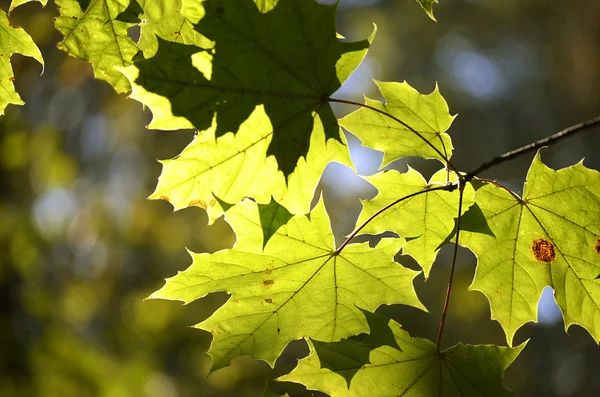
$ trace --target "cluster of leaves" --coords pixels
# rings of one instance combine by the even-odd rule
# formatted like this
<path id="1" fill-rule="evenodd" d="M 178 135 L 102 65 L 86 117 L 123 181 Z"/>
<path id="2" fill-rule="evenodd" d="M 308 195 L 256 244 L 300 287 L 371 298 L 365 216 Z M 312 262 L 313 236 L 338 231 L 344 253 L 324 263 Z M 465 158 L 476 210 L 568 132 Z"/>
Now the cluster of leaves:
<path id="1" fill-rule="evenodd" d="M 544 286 L 552 286 L 567 327 L 576 323 L 600 341 L 600 174 L 581 163 L 557 172 L 544 165 L 538 152 L 529 170 L 522 197 L 496 182 L 458 171 L 450 161 L 454 149 L 448 131 L 454 119 L 438 88 L 424 96 L 406 83 L 377 82 L 385 102 L 369 99 L 362 104 L 331 97 L 363 60 L 376 33 L 359 42 L 347 42 L 335 29 L 336 6 L 320 4 L 315 0 L 56 0 L 59 16 L 54 23 L 64 37 L 58 46 L 70 55 L 91 62 L 95 76 L 148 107 L 154 116 L 148 128 L 171 130 L 194 128 L 199 133 L 177 158 L 164 161 L 157 188 L 150 198 L 168 200 L 177 210 L 196 205 L 208 211 L 210 223 L 223 215 L 238 237 L 233 248 L 210 254 L 192 254 L 194 264 L 171 279 L 150 297 L 191 302 L 219 290 L 231 294 L 229 300 L 198 327 L 212 333 L 213 370 L 227 366 L 236 356 L 249 355 L 272 365 L 292 340 L 306 339 L 311 352 L 291 373 L 279 378 L 336 396 L 506 395 L 510 392 L 502 386 L 502 373 L 525 346 L 512 347 L 513 334 L 526 323 L 537 320 L 537 302 Z M 490 301 L 492 317 L 503 326 L 509 347 L 459 345 L 441 351 L 441 331 L 436 343 L 410 336 L 395 322 L 373 312 L 382 304 L 403 304 L 426 310 L 414 291 L 413 280 L 418 274 L 393 260 L 398 251 L 415 258 L 427 278 L 441 246 L 452 243 L 469 248 L 479 260 L 471 289 L 481 291 Z M 365 201 L 354 233 L 337 248 L 322 199 L 311 211 L 310 204 L 325 165 L 333 161 L 353 167 L 340 126 L 348 129 L 367 146 L 384 152 L 382 167 L 407 155 L 439 160 L 443 167 L 427 182 L 417 170 L 383 172 L 364 178 L 380 192 L 374 199 Z M 10 26 L 6 13 L 0 11 L 0 112 L 9 104 L 24 104 L 15 91 L 9 57 L 16 52 L 44 61 L 38 49 L 24 30 Z M 352 242 L 355 235 L 395 232 L 372 246 Z M 331 102 L 353 103 L 360 109 L 337 121 Z M 431 18 L 434 0 L 418 0 Z M 137 44 L 129 36 L 129 28 L 142 27 Z M 368 333 L 363 341 L 348 338 Z M 13 1 L 10 9 L 28 1 Z"/>

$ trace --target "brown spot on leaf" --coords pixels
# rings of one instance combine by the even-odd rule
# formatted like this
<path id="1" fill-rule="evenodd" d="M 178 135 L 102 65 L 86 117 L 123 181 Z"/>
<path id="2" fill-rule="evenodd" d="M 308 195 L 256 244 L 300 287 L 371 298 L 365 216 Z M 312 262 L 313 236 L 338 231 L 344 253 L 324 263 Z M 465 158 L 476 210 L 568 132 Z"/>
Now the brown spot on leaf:
<path id="1" fill-rule="evenodd" d="M 263 281 L 263 285 L 265 288 L 269 288 L 274 284 L 274 280 L 265 280 Z"/>
<path id="2" fill-rule="evenodd" d="M 268 298 L 264 300 L 266 303 L 271 304 L 272 303 L 272 299 Z"/>
<path id="3" fill-rule="evenodd" d="M 159 199 L 162 200 L 169 201 L 169 197 L 164 195 L 162 196 L 160 196 Z"/>
<path id="4" fill-rule="evenodd" d="M 272 269 L 266 269 L 265 272 L 268 276 L 269 275 L 272 273 Z"/>
<path id="5" fill-rule="evenodd" d="M 533 242 L 532 248 L 534 256 L 537 261 L 542 262 L 548 263 L 553 261 L 556 257 L 555 249 L 553 244 L 546 240 L 542 239 L 538 239 Z"/>
<path id="6" fill-rule="evenodd" d="M 205 210 L 207 209 L 207 207 L 206 202 L 205 202 L 202 200 L 193 200 L 189 202 L 188 207 L 195 206 L 199 207 Z"/>
<path id="7" fill-rule="evenodd" d="M 15 81 L 15 77 L 9 77 L 9 81 L 14 82 Z"/>
<path id="8" fill-rule="evenodd" d="M 597 238 L 596 244 L 595 246 L 595 250 L 599 255 L 600 253 L 600 238 Z"/>
<path id="9" fill-rule="evenodd" d="M 216 203 L 216 200 L 212 199 L 211 201 L 210 199 L 209 206 L 211 206 L 211 207 L 216 205 L 217 201 Z"/>

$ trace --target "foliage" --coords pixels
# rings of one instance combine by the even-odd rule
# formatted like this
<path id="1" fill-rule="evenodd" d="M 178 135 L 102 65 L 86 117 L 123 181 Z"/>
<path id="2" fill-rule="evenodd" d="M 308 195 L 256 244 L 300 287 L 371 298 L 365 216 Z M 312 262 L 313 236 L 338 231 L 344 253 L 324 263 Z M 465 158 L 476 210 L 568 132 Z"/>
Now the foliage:
<path id="1" fill-rule="evenodd" d="M 43 66 L 44 62 L 41 53 L 29 35 L 22 28 L 10 26 L 7 16 L 4 11 L 0 10 L 0 78 L 2 82 L 0 85 L 0 115 L 4 115 L 4 110 L 8 104 L 12 104 L 23 105 L 24 103 L 14 88 L 14 78 L 10 62 L 10 57 L 15 53 L 19 53 L 34 58 Z"/>
<path id="2" fill-rule="evenodd" d="M 524 324 L 537 318 L 537 300 L 546 284 L 553 287 L 557 302 L 563 313 L 566 329 L 572 324 L 578 324 L 586 328 L 597 342 L 600 338 L 600 286 L 597 279 L 599 274 L 600 208 L 600 172 L 584 167 L 582 163 L 557 171 L 552 170 L 544 165 L 538 152 L 529 170 L 522 197 L 502 188 L 488 184 L 479 188 L 475 195 L 475 200 L 490 229 L 487 233 L 475 232 L 466 232 L 461 243 L 472 250 L 479 259 L 475 278 L 471 287 L 484 293 L 490 301 L 493 318 L 498 320 L 505 330 L 507 339 L 510 344 L 516 330 Z M 466 225 L 471 218 L 465 217 Z"/>
<path id="3" fill-rule="evenodd" d="M 298 367 L 280 379 L 302 382 L 310 389 L 325 391 L 333 397 L 342 396 L 395 396 L 399 395 L 412 396 L 453 396 L 510 395 L 510 391 L 501 385 L 501 375 L 525 346 L 525 343 L 517 348 L 509 348 L 493 346 L 475 346 L 459 344 L 442 352 L 437 352 L 435 344 L 425 339 L 412 337 L 395 322 L 381 315 L 364 311 L 370 327 L 370 334 L 364 341 L 344 340 L 332 343 L 309 341 L 311 354 L 300 361 Z"/>
<path id="4" fill-rule="evenodd" d="M 291 341 L 305 339 L 311 354 L 300 361 L 296 369 L 279 378 L 336 396 L 423 395 L 507 395 L 501 376 L 525 346 L 511 347 L 514 334 L 523 324 L 536 320 L 537 302 L 544 286 L 553 287 L 568 329 L 573 323 L 583 326 L 598 343 L 600 331 L 600 173 L 579 164 L 555 172 L 543 164 L 538 150 L 529 171 L 522 197 L 496 181 L 476 177 L 481 171 L 564 137 L 565 132 L 464 173 L 450 162 L 454 150 L 448 130 L 454 119 L 437 86 L 431 94 L 423 95 L 406 83 L 376 82 L 385 102 L 366 98 L 364 104 L 332 96 L 364 59 L 375 34 L 356 42 L 346 41 L 335 29 L 336 5 L 319 4 L 316 0 L 266 0 L 112 1 L 58 0 L 56 26 L 63 36 L 58 48 L 93 65 L 95 75 L 149 108 L 154 116 L 148 128 L 171 130 L 194 128 L 198 134 L 179 156 L 165 161 L 153 199 L 168 200 L 176 210 L 196 206 L 207 210 L 209 224 L 223 216 L 238 237 L 232 249 L 192 255 L 193 265 L 171 278 L 150 297 L 191 302 L 220 290 L 230 295 L 226 303 L 195 327 L 211 332 L 212 371 L 228 366 L 236 356 L 247 355 L 273 365 Z M 355 230 L 342 245 L 336 246 L 322 199 L 311 209 L 315 189 L 326 166 L 333 161 L 353 167 L 341 127 L 347 128 L 366 145 L 383 152 L 382 169 L 393 161 L 409 156 L 438 160 L 444 166 L 427 181 L 412 167 L 405 173 L 386 171 L 364 178 L 380 192 L 374 199 L 365 200 Z M 459 244 L 471 249 L 479 260 L 471 289 L 481 291 L 490 301 L 492 317 L 502 325 L 509 347 L 459 344 L 443 351 L 441 344 Z M 412 280 L 420 273 L 405 267 L 393 259 L 399 251 L 416 259 L 427 279 L 440 247 L 453 243 L 455 252 L 437 342 L 411 336 L 394 321 L 374 312 L 382 305 L 402 304 L 426 310 L 417 296 Z M 17 52 L 43 62 L 39 50 L 24 30 L 10 26 L 6 14 L 0 11 L 0 49 L 2 57 L 0 112 L 9 104 L 24 104 L 13 88 L 10 56 Z M 358 110 L 337 121 L 331 106 L 334 102 L 358 106 Z M 372 245 L 353 241 L 358 234 L 396 233 Z M 141 36 L 137 43 L 130 39 L 128 29 L 141 25 Z M 433 20 L 433 1 L 417 0 Z M 578 131 L 596 124 L 596 119 L 567 132 Z M 10 10 L 28 1 L 13 1 Z"/>

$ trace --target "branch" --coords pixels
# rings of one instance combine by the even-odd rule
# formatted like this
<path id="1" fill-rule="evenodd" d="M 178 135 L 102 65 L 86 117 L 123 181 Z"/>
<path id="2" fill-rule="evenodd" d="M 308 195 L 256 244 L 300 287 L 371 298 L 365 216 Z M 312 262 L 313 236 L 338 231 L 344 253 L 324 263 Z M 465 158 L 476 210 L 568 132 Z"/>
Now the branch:
<path id="1" fill-rule="evenodd" d="M 401 120 L 394 116 L 386 112 L 366 104 L 361 104 L 363 103 L 348 100 L 332 98 L 330 97 L 327 101 L 333 102 L 353 105 L 366 108 L 372 110 L 389 118 L 399 123 L 405 127 L 421 139 L 439 155 L 445 160 L 447 165 L 458 175 L 459 173 L 458 169 L 455 167 L 453 165 L 447 157 L 447 153 L 442 153 L 441 151 L 434 146 L 431 142 L 424 138 L 422 134 L 421 134 L 413 128 Z M 442 140 L 442 145 L 445 152 L 447 151 Z"/>
<path id="2" fill-rule="evenodd" d="M 510 160 L 521 155 L 555 143 L 564 138 L 571 136 L 600 124 L 600 116 L 590 120 L 579 123 L 552 135 L 512 151 L 506 153 L 482 164 L 476 169 L 468 173 L 464 177 L 464 181 L 469 181 L 475 177 L 478 174 L 490 168 Z"/>
<path id="3" fill-rule="evenodd" d="M 457 220 L 456 225 L 456 237 L 454 247 L 451 269 L 445 299 L 436 342 L 436 347 L 438 355 L 440 354 L 440 348 L 449 304 L 451 295 L 454 274 L 456 265 L 459 242 L 460 228 L 464 189 L 466 184 L 462 183 L 459 187 L 459 203 Z"/>
<path id="4" fill-rule="evenodd" d="M 399 203 L 410 198 L 429 192 L 438 190 L 442 190 L 451 191 L 456 190 L 457 186 L 456 184 L 447 184 L 447 185 L 435 187 L 429 189 L 425 189 L 421 191 L 405 196 L 396 200 L 380 209 L 359 226 L 355 231 L 351 233 L 345 241 L 336 249 L 335 254 L 339 254 L 350 242 L 364 227 L 378 216 L 390 208 Z"/>

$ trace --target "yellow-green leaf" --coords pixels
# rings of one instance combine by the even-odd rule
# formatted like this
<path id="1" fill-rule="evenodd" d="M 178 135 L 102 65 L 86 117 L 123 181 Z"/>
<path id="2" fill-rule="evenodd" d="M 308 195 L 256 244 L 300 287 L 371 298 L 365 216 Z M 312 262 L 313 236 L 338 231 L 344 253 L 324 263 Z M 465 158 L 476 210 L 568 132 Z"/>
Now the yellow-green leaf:
<path id="1" fill-rule="evenodd" d="M 121 70 L 134 87 L 131 97 L 147 105 L 154 115 L 149 128 L 167 129 L 196 128 L 203 135 L 208 131 L 217 140 L 232 132 L 231 142 L 237 141 L 242 127 L 262 107 L 264 116 L 254 118 L 255 128 L 254 135 L 262 140 L 236 144 L 237 157 L 252 157 L 252 162 L 274 164 L 281 173 L 261 189 L 268 199 L 259 201 L 266 204 L 272 195 L 293 213 L 307 213 L 316 185 L 327 163 L 334 160 L 351 166 L 343 136 L 328 101 L 329 96 L 336 91 L 363 59 L 373 37 L 353 44 L 337 39 L 334 22 L 336 6 L 320 4 L 313 0 L 260 1 L 246 0 L 210 0 L 185 2 L 184 15 L 189 21 L 198 20 L 195 30 L 210 41 L 211 45 L 201 44 L 189 45 L 158 38 L 158 49 L 151 58 L 137 60 L 134 65 Z M 235 170 L 218 179 L 213 179 L 210 188 L 218 198 L 231 203 L 222 193 L 235 183 L 239 171 Z M 195 200 L 207 201 L 203 196 L 173 204 L 180 208 Z M 267 145 L 264 157 L 255 155 L 254 145 L 260 145 L 262 153 L 265 141 Z M 254 196 L 254 191 L 239 189 L 235 197 Z M 281 192 L 286 183 L 291 193 Z"/>
<path id="2" fill-rule="evenodd" d="M 260 209 L 255 202 L 246 200 L 229 211 L 225 216 L 237 235 L 237 241 L 233 248 L 210 254 L 192 254 L 193 263 L 188 269 L 169 279 L 162 289 L 152 294 L 152 298 L 179 300 L 187 303 L 219 290 L 231 294 L 230 299 L 208 319 L 196 326 L 213 333 L 213 342 L 208 353 L 214 358 L 213 370 L 228 365 L 234 357 L 245 355 L 264 360 L 272 366 L 279 355 L 290 341 L 307 337 L 323 341 L 336 341 L 368 330 L 367 324 L 358 307 L 373 311 L 382 304 L 405 304 L 424 309 L 417 297 L 412 282 L 417 273 L 394 262 L 394 257 L 404 242 L 400 239 L 382 239 L 374 249 L 366 243 L 349 245 L 340 253 L 336 252 L 327 214 L 321 201 L 310 214 L 310 219 L 306 216 L 295 216 L 275 231 L 262 250 L 262 238 L 264 226 L 261 222 Z"/>
<path id="3" fill-rule="evenodd" d="M 128 81 L 121 73 L 116 70 L 114 66 L 128 66 L 138 50 L 136 44 L 128 37 L 128 28 L 134 26 L 135 23 L 121 21 L 117 19 L 129 6 L 129 0 L 57 0 L 56 4 L 60 14 L 55 20 L 55 26 L 63 34 L 63 39 L 57 47 L 74 57 L 88 61 L 92 64 L 96 78 L 109 82 L 117 92 L 127 92 L 131 89 Z"/>
<path id="4" fill-rule="evenodd" d="M 172 0 L 168 1 L 160 0 L 137 0 L 143 11 L 141 17 L 144 21 L 141 27 L 141 33 L 138 45 L 139 49 L 143 51 L 145 57 L 149 58 L 155 55 L 158 49 L 158 42 L 157 38 L 178 43 L 194 45 L 204 49 L 213 47 L 214 43 L 203 36 L 199 32 L 194 29 L 194 23 L 185 15 L 182 9 L 183 5 L 181 0 Z M 190 6 L 193 2 L 187 1 L 186 5 Z"/>
<path id="5" fill-rule="evenodd" d="M 16 8 L 21 5 L 34 1 L 40 2 L 43 8 L 47 3 L 47 0 L 12 0 L 9 9 L 9 14 Z"/>
<path id="6" fill-rule="evenodd" d="M 430 18 L 435 21 L 437 21 L 436 20 L 433 14 L 433 5 L 434 3 L 438 3 L 438 0 L 417 0 L 422 7 Z"/>
<path id="7" fill-rule="evenodd" d="M 5 109 L 8 104 L 23 105 L 24 103 L 16 91 L 13 83 L 15 79 L 10 61 L 11 57 L 15 52 L 35 59 L 44 67 L 44 61 L 41 52 L 31 38 L 22 28 L 11 26 L 7 17 L 4 11 L 0 10 L 0 115 L 3 115 Z"/>
<path id="8" fill-rule="evenodd" d="M 426 279 L 439 250 L 443 244 L 449 242 L 448 238 L 454 230 L 458 213 L 459 195 L 458 190 L 452 191 L 437 190 L 418 195 L 401 202 L 392 207 L 369 223 L 362 231 L 363 234 L 379 234 L 389 230 L 408 240 L 403 248 L 403 253 L 412 256 L 424 270 Z M 442 169 L 432 176 L 428 183 L 419 172 L 409 167 L 407 173 L 400 173 L 394 169 L 363 178 L 376 187 L 379 192 L 377 196 L 371 200 L 362 201 L 363 207 L 356 225 L 360 225 L 382 208 L 405 196 L 419 192 L 429 188 L 446 184 L 447 177 L 450 182 L 456 182 L 457 178 L 455 173 L 448 174 L 446 170 Z M 474 189 L 468 184 L 464 189 L 462 212 L 464 213 L 473 203 Z"/>
<path id="9" fill-rule="evenodd" d="M 340 120 L 340 125 L 347 129 L 359 138 L 364 145 L 383 152 L 384 156 L 381 168 L 402 157 L 413 156 L 440 160 L 444 164 L 452 155 L 453 148 L 450 137 L 446 132 L 454 120 L 455 116 L 450 115 L 448 105 L 440 93 L 437 86 L 431 94 L 425 95 L 419 93 L 407 83 L 381 82 L 376 82 L 387 103 L 365 98 L 366 105 L 377 110 L 363 107 Z M 418 135 L 409 129 L 406 125 L 416 131 Z M 381 113 L 388 113 L 390 117 Z"/>
<path id="10" fill-rule="evenodd" d="M 282 376 L 277 380 L 301 383 L 309 389 L 323 392 L 332 397 L 375 397 L 388 396 L 423 397 L 437 396 L 444 397 L 495 397 L 512 395 L 511 391 L 502 385 L 502 376 L 507 367 L 515 360 L 526 344 L 513 348 L 484 345 L 468 345 L 460 343 L 439 353 L 435 345 L 428 340 L 411 336 L 396 322 L 380 315 L 363 311 L 369 323 L 370 335 L 365 341 L 348 340 L 332 343 L 309 341 L 310 355 L 299 361 L 298 365 L 290 374 Z"/>
<path id="11" fill-rule="evenodd" d="M 199 134 L 175 159 L 162 161 L 163 167 L 157 188 L 150 198 L 167 200 L 178 210 L 186 207 L 197 206 L 207 210 L 210 224 L 224 213 L 223 203 L 234 204 L 249 196 L 263 204 L 269 203 L 272 197 L 291 212 L 297 214 L 303 214 L 307 212 L 322 171 L 328 162 L 335 161 L 349 164 L 350 160 L 346 146 L 334 140 L 325 143 L 323 127 L 319 125 L 317 119 L 311 138 L 311 147 L 306 160 L 301 159 L 296 169 L 289 177 L 287 183 L 282 172 L 278 170 L 275 158 L 266 154 L 273 135 L 273 127 L 261 104 L 240 126 L 236 134 L 229 133 L 215 139 L 216 124 Z"/>
<path id="12" fill-rule="evenodd" d="M 537 305 L 544 286 L 551 286 L 554 290 L 556 300 L 563 314 L 566 330 L 574 323 L 586 328 L 596 341 L 600 341 L 600 282 L 597 278 L 600 273 L 600 253 L 598 247 L 600 235 L 600 172 L 586 168 L 582 163 L 556 171 L 544 165 L 538 152 L 529 170 L 522 198 L 500 187 L 486 185 L 476 191 L 475 200 L 482 212 L 492 233 L 478 233 L 465 231 L 460 238 L 460 243 L 473 251 L 478 259 L 476 275 L 470 288 L 484 293 L 490 301 L 492 318 L 498 320 L 504 329 L 508 343 L 512 343 L 515 332 L 524 324 L 537 319 Z"/>

